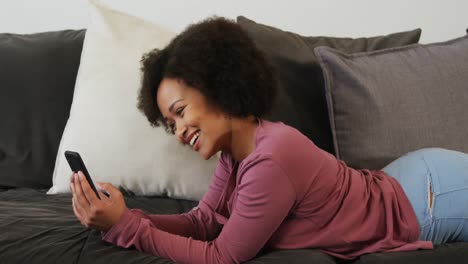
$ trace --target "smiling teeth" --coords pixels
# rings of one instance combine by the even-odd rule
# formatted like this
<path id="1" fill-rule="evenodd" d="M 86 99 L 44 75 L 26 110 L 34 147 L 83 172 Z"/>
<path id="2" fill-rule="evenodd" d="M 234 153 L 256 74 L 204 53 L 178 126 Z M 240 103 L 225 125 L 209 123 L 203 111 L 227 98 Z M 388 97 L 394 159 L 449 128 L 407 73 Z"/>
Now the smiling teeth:
<path id="1" fill-rule="evenodd" d="M 193 146 L 195 142 L 198 138 L 200 136 L 200 132 L 197 132 L 192 138 L 190 141 L 190 145 Z"/>

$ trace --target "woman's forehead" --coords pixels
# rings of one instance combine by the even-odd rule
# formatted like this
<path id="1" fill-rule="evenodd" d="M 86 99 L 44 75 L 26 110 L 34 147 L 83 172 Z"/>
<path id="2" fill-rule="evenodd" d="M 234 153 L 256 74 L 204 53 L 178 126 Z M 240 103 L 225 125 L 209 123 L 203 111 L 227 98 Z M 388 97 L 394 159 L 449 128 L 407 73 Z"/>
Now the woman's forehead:
<path id="1" fill-rule="evenodd" d="M 173 102 L 182 98 L 183 98 L 184 92 L 184 87 L 182 87 L 181 82 L 177 81 L 173 79 L 163 79 L 160 84 L 157 91 L 157 102 L 159 107 L 168 108 L 172 103 Z"/>

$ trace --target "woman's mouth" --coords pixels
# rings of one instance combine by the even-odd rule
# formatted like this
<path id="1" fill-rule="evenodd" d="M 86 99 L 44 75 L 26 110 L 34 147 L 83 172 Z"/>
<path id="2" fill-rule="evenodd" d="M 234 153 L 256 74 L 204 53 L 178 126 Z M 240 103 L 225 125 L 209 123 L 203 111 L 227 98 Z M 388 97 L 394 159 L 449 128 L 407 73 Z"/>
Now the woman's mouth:
<path id="1" fill-rule="evenodd" d="M 198 147 L 199 140 L 200 136 L 200 131 L 198 131 L 192 138 L 189 143 L 190 145 L 193 149 L 193 150 L 197 151 Z"/>

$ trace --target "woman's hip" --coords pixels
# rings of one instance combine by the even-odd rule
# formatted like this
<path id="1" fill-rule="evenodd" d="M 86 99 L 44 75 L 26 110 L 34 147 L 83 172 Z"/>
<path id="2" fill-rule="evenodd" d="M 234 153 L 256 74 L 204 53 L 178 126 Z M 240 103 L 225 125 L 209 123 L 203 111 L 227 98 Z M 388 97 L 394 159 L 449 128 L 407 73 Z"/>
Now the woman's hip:
<path id="1" fill-rule="evenodd" d="M 431 240 L 437 244 L 445 242 L 448 233 L 458 232 L 463 236 L 464 232 L 468 237 L 468 154 L 456 151 L 439 148 L 425 148 L 405 154 L 382 169 L 385 172 L 396 179 L 400 184 L 404 190 L 417 216 L 421 231 L 420 239 L 427 240 Z M 451 227 L 449 231 L 443 229 Z"/>

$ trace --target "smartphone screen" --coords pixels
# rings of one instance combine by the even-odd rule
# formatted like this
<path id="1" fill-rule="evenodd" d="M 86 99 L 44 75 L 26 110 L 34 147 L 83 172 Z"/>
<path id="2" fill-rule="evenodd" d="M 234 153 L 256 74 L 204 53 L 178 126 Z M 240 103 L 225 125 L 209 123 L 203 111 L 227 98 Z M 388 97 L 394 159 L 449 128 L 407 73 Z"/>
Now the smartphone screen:
<path id="1" fill-rule="evenodd" d="M 95 193 L 99 200 L 100 198 L 98 192 L 94 184 L 86 167 L 79 153 L 72 151 L 65 151 L 65 156 L 69 164 L 72 171 L 76 173 L 79 171 L 82 171 L 86 178 L 89 184 Z"/>

